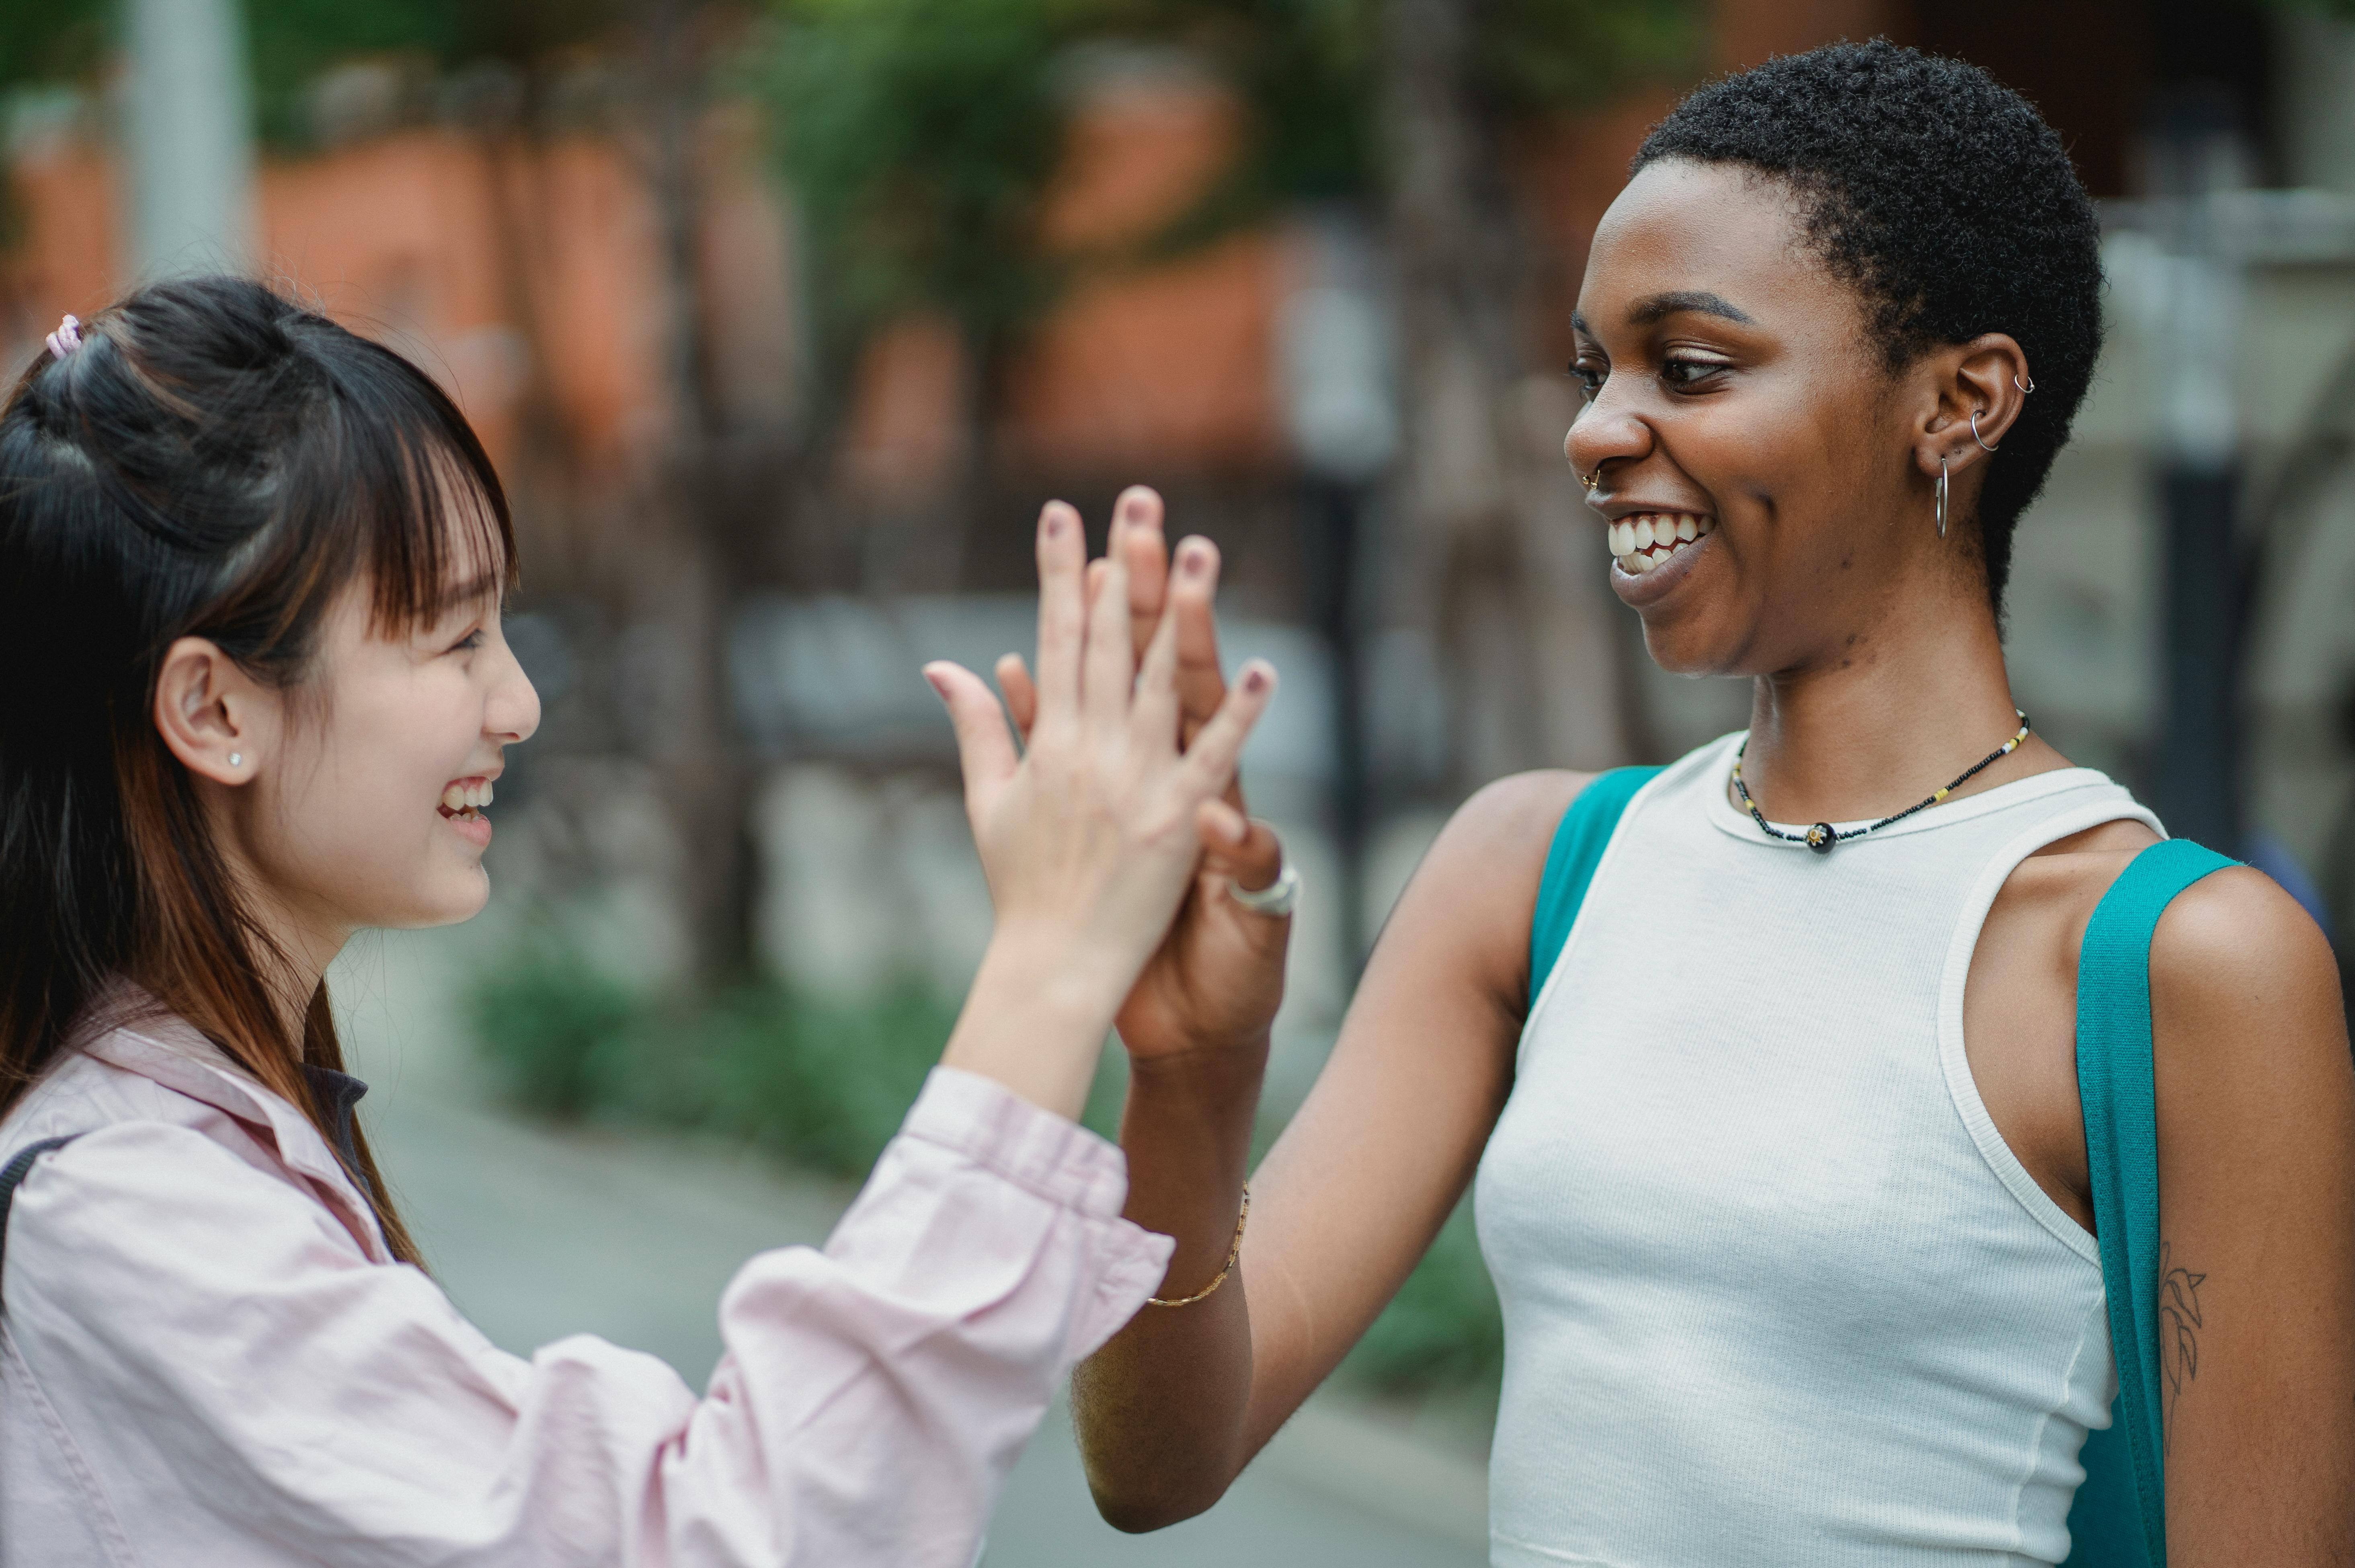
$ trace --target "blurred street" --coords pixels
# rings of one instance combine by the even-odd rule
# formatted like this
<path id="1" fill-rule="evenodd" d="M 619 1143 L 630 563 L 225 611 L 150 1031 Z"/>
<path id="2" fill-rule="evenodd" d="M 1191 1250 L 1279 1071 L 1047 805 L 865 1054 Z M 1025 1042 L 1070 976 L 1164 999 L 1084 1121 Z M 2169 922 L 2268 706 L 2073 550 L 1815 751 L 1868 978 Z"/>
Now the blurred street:
<path id="1" fill-rule="evenodd" d="M 553 1131 L 485 1110 L 451 1009 L 450 986 L 480 933 L 459 930 L 370 935 L 353 944 L 333 976 L 356 1070 L 373 1085 L 364 1111 L 389 1179 L 442 1285 L 493 1340 L 520 1354 L 571 1333 L 589 1332 L 662 1356 L 698 1387 L 719 1353 L 715 1308 L 726 1282 L 747 1257 L 766 1247 L 821 1242 L 853 1189 L 843 1184 L 783 1177 L 762 1158 L 727 1149 L 602 1130 Z M 1369 1414 L 1320 1395 L 1210 1515 L 1148 1537 L 1126 1537 L 1102 1524 L 1089 1500 L 1064 1411 L 1052 1411 L 1010 1481 L 984 1562 L 987 1568 L 1158 1568 L 1212 1563 L 1236 1568 L 1473 1568 L 1486 1562 L 1483 1482 L 1476 1463 L 1388 1431 Z"/>

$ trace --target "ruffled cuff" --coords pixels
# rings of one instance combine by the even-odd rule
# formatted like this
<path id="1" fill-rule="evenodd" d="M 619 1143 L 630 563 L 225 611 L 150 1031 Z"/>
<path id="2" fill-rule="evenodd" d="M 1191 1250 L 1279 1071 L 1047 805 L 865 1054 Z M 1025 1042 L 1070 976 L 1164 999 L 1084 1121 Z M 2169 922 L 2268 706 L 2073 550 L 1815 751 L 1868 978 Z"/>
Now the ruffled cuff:
<path id="1" fill-rule="evenodd" d="M 1120 1218 L 1127 1190 L 1126 1157 L 1118 1147 L 1079 1125 L 1022 1098 L 993 1080 L 954 1068 L 934 1067 L 907 1117 L 899 1138 L 879 1164 L 877 1174 L 927 1171 L 934 1183 L 948 1177 L 940 1162 L 968 1167 L 1067 1213 L 1076 1224 L 1052 1225 L 1031 1244 L 1055 1245 L 1049 1238 L 1060 1233 L 1077 1244 L 1080 1294 L 1071 1304 L 1064 1360 L 1084 1360 L 1129 1320 L 1162 1282 L 1175 1242 Z M 948 1178 L 941 1190 L 963 1185 Z M 996 1229 L 983 1220 L 981 1231 Z"/>

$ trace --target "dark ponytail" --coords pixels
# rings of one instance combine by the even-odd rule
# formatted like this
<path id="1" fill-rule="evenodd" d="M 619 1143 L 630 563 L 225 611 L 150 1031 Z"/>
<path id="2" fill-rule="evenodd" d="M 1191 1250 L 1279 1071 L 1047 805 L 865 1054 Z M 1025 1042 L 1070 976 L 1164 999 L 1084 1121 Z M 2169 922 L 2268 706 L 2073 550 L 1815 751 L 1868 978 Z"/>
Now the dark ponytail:
<path id="1" fill-rule="evenodd" d="M 325 983 L 309 999 L 300 1040 L 290 1038 L 265 976 L 280 971 L 279 955 L 242 900 L 186 773 L 150 718 L 160 657 L 177 637 L 204 636 L 266 683 L 290 688 L 304 680 L 321 618 L 340 589 L 365 577 L 378 628 L 400 632 L 439 613 L 457 551 L 512 582 L 516 558 L 506 502 L 485 453 L 450 398 L 408 361 L 255 283 L 214 277 L 155 285 L 135 293 L 82 326 L 80 346 L 61 357 L 46 350 L 0 406 L 0 667 L 16 677 L 0 709 L 0 1113 L 48 1067 L 119 979 L 135 983 L 328 1131 L 302 1066 L 342 1067 Z M 362 1138 L 358 1163 L 397 1256 L 417 1257 Z"/>

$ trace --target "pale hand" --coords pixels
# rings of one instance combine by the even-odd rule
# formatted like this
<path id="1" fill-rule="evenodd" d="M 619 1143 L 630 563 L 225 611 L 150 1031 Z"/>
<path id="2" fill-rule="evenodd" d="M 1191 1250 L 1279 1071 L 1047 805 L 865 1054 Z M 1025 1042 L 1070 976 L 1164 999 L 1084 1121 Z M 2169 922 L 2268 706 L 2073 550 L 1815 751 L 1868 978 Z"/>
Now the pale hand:
<path id="1" fill-rule="evenodd" d="M 1284 993 L 1285 958 L 1292 921 L 1247 911 L 1227 896 L 1231 885 L 1257 890 L 1273 884 L 1283 866 L 1283 847 L 1269 826 L 1247 818 L 1239 777 L 1219 800 L 1201 806 L 1197 821 L 1204 859 L 1167 933 L 1120 1007 L 1116 1028 L 1133 1059 L 1161 1059 L 1199 1050 L 1253 1049 L 1264 1042 Z M 1092 564 L 1087 581 L 1092 603 L 1125 590 L 1134 646 L 1143 657 L 1162 627 L 1174 619 L 1177 642 L 1177 691 L 1182 712 L 1184 743 L 1190 748 L 1230 696 L 1219 662 L 1213 601 L 1220 570 L 1219 551 L 1207 539 L 1188 538 L 1177 548 L 1174 571 L 1163 533 L 1161 498 L 1147 487 L 1134 486 L 1120 496 L 1106 560 Z M 996 667 L 1016 724 L 1028 734 L 1038 713 L 1038 689 L 1018 656 L 1007 655 Z M 1118 584 L 1112 578 L 1114 560 L 1122 567 Z"/>
<path id="2" fill-rule="evenodd" d="M 1197 878 L 1204 812 L 1230 787 L 1243 739 L 1274 691 L 1273 672 L 1255 664 L 1182 748 L 1176 610 L 1160 614 L 1139 659 L 1131 631 L 1126 563 L 1120 554 L 1095 565 L 1103 592 L 1092 597 L 1080 517 L 1060 502 L 1042 513 L 1038 547 L 1040 584 L 1038 678 L 1029 693 L 1028 746 L 1018 754 L 1000 706 L 977 676 L 951 664 L 933 664 L 925 672 L 950 709 L 964 774 L 967 811 L 996 910 L 992 950 L 1018 951 L 1050 972 L 1059 993 L 1104 987 L 1106 1018 L 1158 948 Z"/>

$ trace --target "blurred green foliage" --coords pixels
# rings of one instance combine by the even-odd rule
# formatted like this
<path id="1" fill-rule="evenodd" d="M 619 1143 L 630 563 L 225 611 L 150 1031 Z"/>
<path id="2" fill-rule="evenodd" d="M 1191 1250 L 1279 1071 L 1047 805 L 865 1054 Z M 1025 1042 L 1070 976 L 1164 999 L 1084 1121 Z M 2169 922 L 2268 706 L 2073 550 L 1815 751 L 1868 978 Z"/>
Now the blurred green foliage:
<path id="1" fill-rule="evenodd" d="M 102 64 L 113 37 L 117 0 L 23 0 L 0 6 L 0 93 L 24 86 L 86 80 L 94 77 Z"/>
<path id="2" fill-rule="evenodd" d="M 625 13 L 624 0 L 243 0 L 260 133 L 269 142 L 294 151 L 305 146 L 310 130 L 304 92 L 323 72 L 355 59 L 406 57 L 434 72 L 493 62 L 522 71 L 610 30 Z"/>
<path id="3" fill-rule="evenodd" d="M 1504 1342 L 1497 1297 L 1480 1253 L 1468 1200 L 1454 1213 L 1391 1302 L 1346 1359 L 1345 1369 L 1360 1381 L 1389 1392 L 1413 1395 L 1442 1389 L 1495 1390 L 1501 1379 Z"/>
<path id="4" fill-rule="evenodd" d="M 1380 0 L 770 0 L 779 25 L 762 42 L 750 80 L 772 106 L 779 158 L 802 205 L 828 385 L 879 326 L 913 312 L 938 312 L 954 320 L 975 350 L 984 400 L 997 359 L 1079 275 L 1156 260 L 1220 237 L 1292 200 L 1375 197 L 1384 173 L 1379 129 L 1383 86 Z M 1173 48 L 1230 86 L 1244 112 L 1243 150 L 1226 176 L 1159 231 L 1103 253 L 1051 256 L 1038 242 L 1039 212 L 1065 144 L 1072 69 L 1089 46 Z M 1689 77 L 1699 59 L 1703 11 L 1698 0 L 1497 0 L 1470 8 L 1477 35 L 1475 95 L 1499 120 L 1518 121 L 1585 106 L 1632 79 Z"/>
<path id="5" fill-rule="evenodd" d="M 1036 199 L 1059 157 L 1060 125 L 1050 63 L 1074 30 L 1079 6 L 1048 0 L 803 0 L 791 5 L 753 77 L 771 107 L 780 154 L 799 203 L 828 385 L 879 325 L 914 310 L 943 311 L 981 345 L 997 343 L 1045 306 L 1054 286 L 1031 236 Z"/>
<path id="6" fill-rule="evenodd" d="M 838 1176 L 862 1176 L 894 1133 L 945 1042 L 955 1011 L 916 984 L 900 985 L 860 1005 L 809 997 L 771 982 L 740 987 L 696 1001 L 666 1002 L 634 994 L 560 942 L 538 940 L 479 976 L 466 992 L 467 1015 L 493 1074 L 512 1103 L 539 1115 L 666 1126 L 711 1133 L 744 1142 L 799 1168 Z"/>
<path id="7" fill-rule="evenodd" d="M 628 15 L 624 0 L 240 0 L 241 13 L 261 130 L 275 141 L 302 141 L 301 92 L 325 70 L 357 57 L 407 55 L 441 70 L 490 60 L 522 67 L 596 38 Z M 38 0 L 0 6 L 0 91 L 31 83 L 92 82 L 119 40 L 123 0 Z"/>
<path id="8" fill-rule="evenodd" d="M 631 1080 L 628 1057 L 638 1049 L 648 1019 L 642 1000 L 568 945 L 542 941 L 478 978 L 465 996 L 468 1018 L 503 1088 L 517 1103 L 540 1115 L 566 1120 L 581 1118 L 621 1097 Z"/>
<path id="9" fill-rule="evenodd" d="M 842 1176 L 863 1176 L 897 1130 L 945 1044 L 956 1013 L 918 983 L 902 983 L 863 1003 L 848 1004 L 814 999 L 773 985 L 753 985 L 727 993 L 689 1017 L 683 1030 L 655 1030 L 650 1042 L 657 1055 L 640 1059 L 660 1085 L 686 1088 L 677 1119 L 735 1137 L 807 1168 Z"/>

